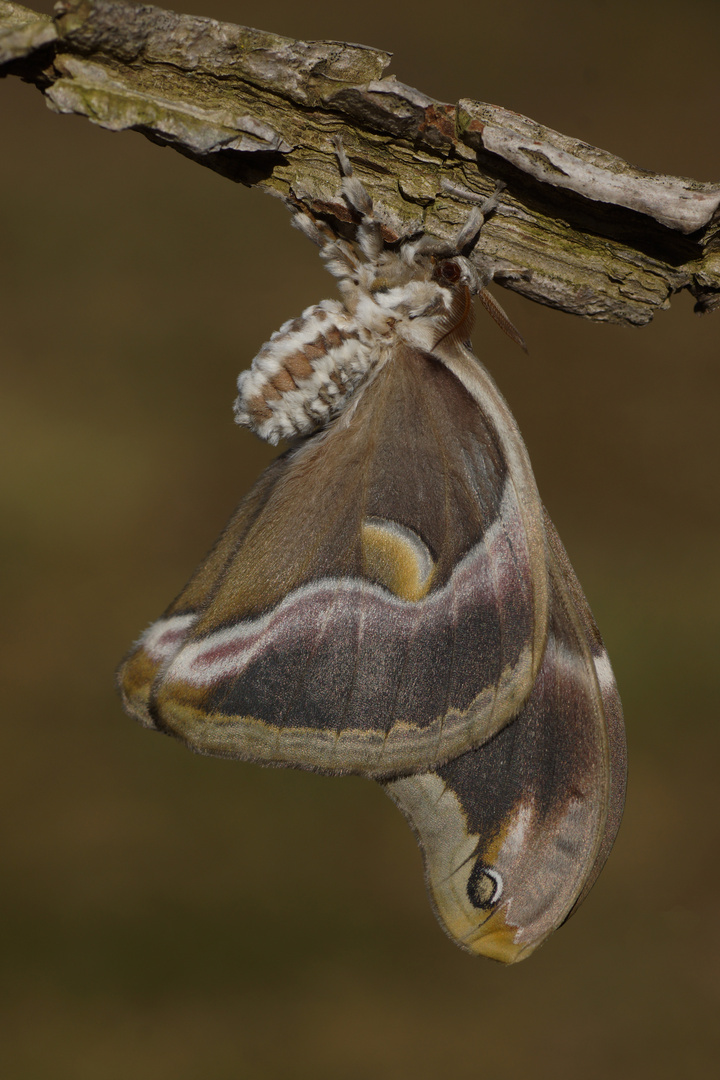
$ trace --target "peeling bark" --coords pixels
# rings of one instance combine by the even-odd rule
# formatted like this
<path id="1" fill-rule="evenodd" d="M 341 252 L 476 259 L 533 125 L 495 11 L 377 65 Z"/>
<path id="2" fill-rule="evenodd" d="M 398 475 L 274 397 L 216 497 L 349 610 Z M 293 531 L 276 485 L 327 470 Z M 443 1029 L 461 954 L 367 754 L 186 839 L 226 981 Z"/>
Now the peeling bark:
<path id="1" fill-rule="evenodd" d="M 260 187 L 293 205 L 346 223 L 351 217 L 341 197 L 331 135 L 341 133 L 350 158 L 375 200 L 388 240 L 419 228 L 449 238 L 467 215 L 467 206 L 448 186 L 489 194 L 500 179 L 508 185 L 499 209 L 483 231 L 483 245 L 476 257 L 508 269 L 505 285 L 536 301 L 589 318 L 636 325 L 647 323 L 678 289 L 690 289 L 699 312 L 720 306 L 720 185 L 641 171 L 612 155 L 498 107 L 469 100 L 444 105 L 384 74 L 391 57 L 383 51 L 340 42 L 308 42 L 120 0 L 60 0 L 53 19 L 4 0 L 0 0 L 0 74 L 14 74 L 39 87 L 53 111 L 79 114 L 110 130 L 134 129 L 237 182 Z M 530 269 L 529 279 L 512 275 Z"/>

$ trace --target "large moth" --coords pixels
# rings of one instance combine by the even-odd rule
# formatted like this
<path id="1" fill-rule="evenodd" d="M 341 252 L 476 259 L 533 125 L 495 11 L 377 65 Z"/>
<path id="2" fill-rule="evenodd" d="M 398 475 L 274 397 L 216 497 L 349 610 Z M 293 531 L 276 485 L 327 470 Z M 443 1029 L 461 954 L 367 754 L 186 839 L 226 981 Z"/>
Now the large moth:
<path id="1" fill-rule="evenodd" d="M 144 633 L 119 669 L 124 708 L 146 726 L 175 735 L 195 751 L 333 774 L 356 773 L 377 779 L 408 818 L 422 848 L 431 901 L 446 932 L 463 948 L 510 963 L 525 957 L 565 920 L 587 892 L 609 854 L 622 814 L 626 765 L 622 715 L 612 671 L 583 593 L 539 497 L 524 443 L 508 407 L 469 344 L 475 295 L 515 334 L 485 288 L 493 276 L 468 257 L 498 194 L 473 209 L 453 244 L 422 234 L 386 244 L 371 200 L 337 141 L 343 196 L 355 223 L 350 240 L 300 209 L 294 220 L 319 246 L 328 269 L 338 281 L 341 301 L 323 301 L 281 327 L 240 376 L 235 419 L 272 443 L 286 438 L 292 446 L 271 464 L 244 500 L 210 553 L 163 616 Z"/>

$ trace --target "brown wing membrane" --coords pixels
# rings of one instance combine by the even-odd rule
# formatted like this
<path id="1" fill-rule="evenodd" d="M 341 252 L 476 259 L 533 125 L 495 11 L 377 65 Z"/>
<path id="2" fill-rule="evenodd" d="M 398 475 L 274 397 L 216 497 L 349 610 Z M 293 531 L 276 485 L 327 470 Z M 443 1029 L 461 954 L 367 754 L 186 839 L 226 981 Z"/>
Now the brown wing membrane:
<path id="1" fill-rule="evenodd" d="M 608 743 L 610 775 L 610 792 L 604 831 L 592 869 L 589 873 L 570 913 L 580 905 L 594 883 L 608 858 L 620 826 L 624 809 L 627 774 L 627 747 L 622 706 L 607 652 L 598 628 L 563 545 L 546 511 L 545 523 L 549 544 L 575 607 L 581 616 L 601 695 Z"/>
<path id="2" fill-rule="evenodd" d="M 455 375 L 432 356 L 401 348 L 331 427 L 275 463 L 243 503 L 212 553 L 165 615 L 142 638 L 119 672 L 126 705 L 140 720 L 176 734 L 197 751 L 336 773 L 389 774 L 429 767 L 487 739 L 516 714 L 534 682 L 544 647 L 547 583 L 541 510 L 522 439 L 489 376 L 470 353 L 458 346 Z"/>
<path id="3" fill-rule="evenodd" d="M 586 894 L 608 855 L 620 823 L 625 789 L 625 747 L 620 704 L 610 666 L 585 599 L 552 525 L 548 522 L 551 599 L 548 639 L 544 660 L 533 690 L 520 715 L 486 744 L 429 773 L 385 782 L 385 789 L 408 818 L 422 847 L 429 891 L 439 920 L 454 941 L 466 950 L 509 963 L 524 959 L 566 918 Z"/>

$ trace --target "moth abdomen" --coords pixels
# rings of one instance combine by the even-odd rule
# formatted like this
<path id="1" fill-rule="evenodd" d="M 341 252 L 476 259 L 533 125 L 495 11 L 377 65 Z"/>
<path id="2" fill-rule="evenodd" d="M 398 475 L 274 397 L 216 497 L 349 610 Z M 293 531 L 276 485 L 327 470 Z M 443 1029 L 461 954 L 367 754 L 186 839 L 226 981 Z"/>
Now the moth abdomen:
<path id="1" fill-rule="evenodd" d="M 293 439 L 324 427 L 344 406 L 347 400 L 379 358 L 378 350 L 372 348 L 372 332 L 360 325 L 337 301 L 324 301 L 307 309 L 300 317 L 286 323 L 260 350 L 249 369 L 241 373 L 238 379 L 239 394 L 235 404 L 235 418 L 240 425 L 248 427 L 265 440 L 275 444 L 281 439 Z"/>

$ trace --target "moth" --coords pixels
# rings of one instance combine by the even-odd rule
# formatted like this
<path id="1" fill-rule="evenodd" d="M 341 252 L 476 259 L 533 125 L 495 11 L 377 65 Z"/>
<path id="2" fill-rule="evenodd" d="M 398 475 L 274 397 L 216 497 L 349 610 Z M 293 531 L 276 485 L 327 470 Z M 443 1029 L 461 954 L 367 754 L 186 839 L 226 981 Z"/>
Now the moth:
<path id="1" fill-rule="evenodd" d="M 469 258 L 485 220 L 498 204 L 499 191 L 473 208 L 453 244 L 423 233 L 386 243 L 371 199 L 336 140 L 343 198 L 354 221 L 351 236 L 299 209 L 294 221 L 317 245 L 342 297 L 314 305 L 273 334 L 238 381 L 236 420 L 273 444 L 283 439 L 292 444 L 260 477 L 186 587 L 136 644 L 118 671 L 124 708 L 144 725 L 176 736 L 197 752 L 336 775 L 354 772 L 377 780 L 406 816 L 421 846 L 432 904 L 444 929 L 461 948 L 510 963 L 528 956 L 581 902 L 606 860 L 620 824 L 625 788 L 625 746 L 621 707 L 608 657 L 577 579 L 539 497 L 525 445 L 508 407 L 469 343 L 476 295 L 514 337 L 518 335 L 486 289 L 494 273 Z"/>

